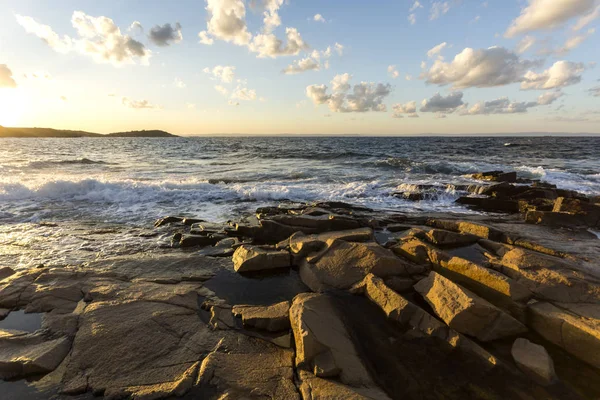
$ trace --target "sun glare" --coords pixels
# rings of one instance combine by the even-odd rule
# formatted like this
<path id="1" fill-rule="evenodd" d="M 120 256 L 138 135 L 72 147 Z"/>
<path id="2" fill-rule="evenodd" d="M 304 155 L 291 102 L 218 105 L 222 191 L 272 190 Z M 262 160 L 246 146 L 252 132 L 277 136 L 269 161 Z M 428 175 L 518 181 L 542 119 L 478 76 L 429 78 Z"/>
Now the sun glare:
<path id="1" fill-rule="evenodd" d="M 21 125 L 23 115 L 26 109 L 26 103 L 24 95 L 18 90 L 4 90 L 0 89 L 0 125 L 8 127 Z"/>

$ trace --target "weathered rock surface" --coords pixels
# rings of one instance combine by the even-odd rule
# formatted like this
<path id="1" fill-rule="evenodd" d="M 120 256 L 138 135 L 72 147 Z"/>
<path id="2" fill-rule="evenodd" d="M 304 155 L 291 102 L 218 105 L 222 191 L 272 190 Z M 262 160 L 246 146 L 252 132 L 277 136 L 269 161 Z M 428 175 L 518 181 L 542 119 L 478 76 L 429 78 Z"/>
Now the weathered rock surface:
<path id="1" fill-rule="evenodd" d="M 294 254 L 300 257 L 306 256 L 313 252 L 321 250 L 325 247 L 328 241 L 339 239 L 349 242 L 363 242 L 370 241 L 374 238 L 372 229 L 368 228 L 360 228 L 351 230 L 328 232 L 320 234 L 310 235 L 305 235 L 301 233 L 297 233 L 293 235 L 288 239 L 278 244 L 277 248 L 288 248 Z"/>
<path id="2" fill-rule="evenodd" d="M 429 277 L 418 282 L 414 287 L 431 306 L 436 314 L 449 326 L 459 332 L 475 337 L 484 342 L 518 335 L 527 331 L 526 327 L 518 321 L 492 304 L 468 290 L 461 287 L 436 272 L 431 272 Z"/>
<path id="3" fill-rule="evenodd" d="M 14 274 L 15 274 L 15 272 L 12 268 L 8 267 L 1 267 L 0 270 L 0 281 Z"/>
<path id="4" fill-rule="evenodd" d="M 596 368 L 600 368 L 600 320 L 597 306 L 592 307 L 590 311 L 595 310 L 597 314 L 590 312 L 585 316 L 580 316 L 574 313 L 545 302 L 538 302 L 528 307 L 528 326 L 549 341 L 564 349 L 579 359 L 588 363 Z"/>
<path id="5" fill-rule="evenodd" d="M 242 245 L 236 249 L 233 258 L 234 268 L 236 272 L 251 272 L 284 268 L 287 268 L 291 266 L 291 261 L 289 253 L 286 251 L 274 250 L 269 250 L 254 246 Z"/>
<path id="6" fill-rule="evenodd" d="M 370 273 L 383 277 L 394 276 L 408 276 L 422 272 L 421 268 L 415 266 L 397 257 L 390 251 L 375 243 L 352 243 L 340 240 L 329 240 L 324 251 L 306 259 L 300 265 L 300 276 L 303 282 L 312 290 L 316 292 L 330 288 L 347 289 Z"/>
<path id="7" fill-rule="evenodd" d="M 242 322 L 245 327 L 252 327 L 269 331 L 274 332 L 285 330 L 290 328 L 289 314 L 290 302 L 285 301 L 269 306 L 257 306 L 239 305 L 233 307 L 233 315 L 242 317 Z"/>
<path id="8" fill-rule="evenodd" d="M 513 344 L 511 351 L 514 361 L 521 370 L 530 376 L 539 383 L 547 385 L 551 384 L 557 379 L 552 359 L 544 347 L 533 343 L 526 339 L 522 338 L 517 338 Z"/>
<path id="9" fill-rule="evenodd" d="M 334 380 L 329 380 L 320 378 L 307 371 L 299 370 L 298 373 L 300 381 L 300 390 L 303 400 L 324 400 L 328 399 L 361 400 L 385 400 L 389 399 L 386 393 L 377 388 L 351 387 L 340 383 Z"/>
<path id="10" fill-rule="evenodd" d="M 427 239 L 432 243 L 439 246 L 454 246 L 452 247 L 466 246 L 475 243 L 479 240 L 479 237 L 471 234 L 465 234 L 439 229 L 431 229 L 427 234 Z"/>

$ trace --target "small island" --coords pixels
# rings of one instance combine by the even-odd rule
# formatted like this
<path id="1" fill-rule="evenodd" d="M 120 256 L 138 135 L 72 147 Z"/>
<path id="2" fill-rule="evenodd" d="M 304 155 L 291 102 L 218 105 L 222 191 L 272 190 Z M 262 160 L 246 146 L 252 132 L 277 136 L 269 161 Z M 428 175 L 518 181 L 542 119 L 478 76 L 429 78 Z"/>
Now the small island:
<path id="1" fill-rule="evenodd" d="M 179 137 L 165 131 L 159 130 L 144 130 L 124 132 L 119 132 L 107 134 L 102 134 L 83 131 L 65 130 L 60 130 L 48 128 L 12 128 L 0 126 L 0 138 L 71 138 L 94 137 L 106 137 L 147 138 L 156 138 Z"/>

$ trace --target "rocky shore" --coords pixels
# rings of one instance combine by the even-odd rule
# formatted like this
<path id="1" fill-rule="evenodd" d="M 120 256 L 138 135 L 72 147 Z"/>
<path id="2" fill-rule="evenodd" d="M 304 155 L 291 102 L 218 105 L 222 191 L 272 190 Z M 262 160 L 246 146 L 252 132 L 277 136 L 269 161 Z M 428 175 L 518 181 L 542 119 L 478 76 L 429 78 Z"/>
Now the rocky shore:
<path id="1" fill-rule="evenodd" d="M 41 315 L 41 327 L 32 331 L 3 328 L 0 320 L 0 373 L 7 391 L 22 379 L 30 380 L 31 398 L 67 399 L 100 396 L 109 399 L 516 399 L 600 399 L 600 241 L 594 232 L 600 228 L 599 200 L 537 182 L 519 180 L 514 174 L 495 171 L 478 175 L 483 184 L 468 189 L 472 195 L 458 200 L 482 211 L 503 212 L 466 217 L 455 215 L 413 215 L 376 211 L 340 202 L 289 204 L 259 208 L 255 215 L 222 224 L 170 216 L 155 222 L 156 229 L 173 233 L 172 246 L 157 253 L 99 260 L 88 264 L 14 271 L 8 265 L 0 269 L 0 319 L 22 313 Z"/>

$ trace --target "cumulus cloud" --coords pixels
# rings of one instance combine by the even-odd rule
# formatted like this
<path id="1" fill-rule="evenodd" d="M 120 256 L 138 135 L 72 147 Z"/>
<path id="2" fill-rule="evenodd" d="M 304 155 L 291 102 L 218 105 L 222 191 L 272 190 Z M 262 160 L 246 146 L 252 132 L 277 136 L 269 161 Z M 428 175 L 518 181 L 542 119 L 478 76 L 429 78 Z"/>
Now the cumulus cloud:
<path id="1" fill-rule="evenodd" d="M 416 23 L 416 14 L 412 13 L 411 12 L 407 18 L 411 25 L 415 25 Z"/>
<path id="2" fill-rule="evenodd" d="M 398 78 L 400 75 L 400 74 L 395 65 L 389 65 L 387 69 L 387 71 L 390 77 L 391 77 L 394 79 Z"/>
<path id="3" fill-rule="evenodd" d="M 286 42 L 285 44 L 272 33 L 266 34 L 260 34 L 255 36 L 249 45 L 249 49 L 253 52 L 258 53 L 258 57 L 263 58 L 273 58 L 285 55 L 298 55 L 302 50 L 306 50 L 308 46 L 304 41 L 296 28 L 286 28 Z"/>
<path id="4" fill-rule="evenodd" d="M 151 29 L 148 35 L 149 38 L 155 45 L 163 47 L 169 46 L 169 45 L 181 42 L 183 38 L 181 23 L 176 23 L 173 27 L 169 22 L 161 26 L 157 25 Z"/>
<path id="5" fill-rule="evenodd" d="M 338 55 L 341 56 L 343 55 L 344 49 L 345 47 L 341 44 L 336 42 L 334 46 L 334 48 Z"/>
<path id="6" fill-rule="evenodd" d="M 332 88 L 332 93 L 328 94 L 328 88 L 325 84 L 319 85 L 311 85 L 306 88 L 306 96 L 311 99 L 315 105 L 327 104 L 329 108 L 332 112 L 366 112 L 370 111 L 383 112 L 387 111 L 385 104 L 383 104 L 384 99 L 391 93 L 391 85 L 387 84 L 362 82 L 353 86 L 349 83 L 351 77 L 348 73 L 335 76 L 331 82 Z"/>
<path id="7" fill-rule="evenodd" d="M 418 9 L 419 8 L 423 8 L 422 4 L 418 1 L 415 1 L 409 10 L 409 12 L 412 12 Z"/>
<path id="8" fill-rule="evenodd" d="M 517 54 L 522 54 L 529 50 L 536 42 L 536 38 L 531 36 L 526 36 L 520 40 L 517 45 L 515 50 Z"/>
<path id="9" fill-rule="evenodd" d="M 409 117 L 414 118 L 419 116 L 416 114 L 417 108 L 416 101 L 411 101 L 404 104 L 397 103 L 392 106 L 393 112 L 393 118 L 403 118 L 404 114 L 408 114 Z"/>
<path id="10" fill-rule="evenodd" d="M 429 70 L 422 73 L 420 77 L 428 83 L 436 84 L 441 86 L 451 84 L 454 89 L 474 87 L 490 87 L 499 86 L 521 81 L 523 75 L 528 68 L 538 65 L 539 63 L 520 59 L 515 53 L 502 47 L 491 47 L 487 49 L 479 49 L 465 48 L 461 53 L 457 54 L 451 62 L 445 62 L 439 59 L 435 61 Z"/>
<path id="11" fill-rule="evenodd" d="M 528 0 L 528 6 L 523 8 L 520 15 L 511 24 L 505 33 L 505 37 L 513 37 L 517 35 L 533 31 L 554 29 L 563 25 L 574 17 L 592 18 L 588 13 L 593 12 L 598 0 Z M 585 26 L 586 19 L 578 21 L 576 26 L 580 25 Z"/>
<path id="12" fill-rule="evenodd" d="M 329 67 L 329 61 L 328 61 L 332 54 L 332 48 L 328 47 L 325 51 L 319 51 L 315 50 L 306 57 L 302 59 L 294 61 L 289 65 L 282 71 L 285 74 L 296 74 L 304 72 L 313 70 L 317 71 L 323 69 L 321 68 L 328 69 Z M 339 46 L 344 47 L 336 43 L 336 49 L 338 45 Z M 340 51 L 337 53 L 341 55 Z"/>
<path id="13" fill-rule="evenodd" d="M 507 114 L 526 113 L 531 108 L 545 105 L 549 105 L 555 102 L 559 98 L 564 95 L 562 92 L 551 92 L 542 94 L 538 97 L 537 101 L 527 102 L 511 102 L 506 96 L 492 101 L 478 102 L 470 108 L 466 108 L 466 107 L 459 112 L 460 115 L 480 115 L 503 114 Z"/>
<path id="14" fill-rule="evenodd" d="M 6 64 L 0 64 L 0 88 L 15 88 L 18 86 L 17 85 L 14 79 L 13 80 L 12 72 L 8 67 Z"/>
<path id="15" fill-rule="evenodd" d="M 72 38 L 65 35 L 61 37 L 53 31 L 51 27 L 37 22 L 31 17 L 16 16 L 18 22 L 29 33 L 34 34 L 46 42 L 51 48 L 60 53 L 66 53 L 76 50 L 83 54 L 93 57 L 97 62 L 107 62 L 117 66 L 124 64 L 132 64 L 139 60 L 145 64 L 152 53 L 140 42 L 135 40 L 128 35 L 123 35 L 112 19 L 103 16 L 97 17 L 92 17 L 80 11 L 74 11 L 71 21 L 80 38 Z"/>
<path id="16" fill-rule="evenodd" d="M 231 42 L 237 45 L 247 45 L 250 41 L 252 36 L 247 27 L 245 19 L 246 13 L 245 5 L 243 0 L 206 0 L 207 4 L 206 9 L 208 13 L 209 17 L 207 24 L 207 30 L 199 33 L 200 41 L 206 44 L 212 43 L 213 37 L 227 42 Z"/>
<path id="17" fill-rule="evenodd" d="M 543 90 L 559 88 L 576 84 L 581 81 L 581 75 L 585 69 L 584 64 L 565 61 L 557 61 L 548 69 L 540 73 L 536 73 L 532 71 L 528 71 L 525 75 L 521 84 L 521 89 L 526 90 Z"/>
<path id="18" fill-rule="evenodd" d="M 251 101 L 256 100 L 257 96 L 256 91 L 252 89 L 252 90 L 247 88 L 240 85 L 238 85 L 238 86 L 233 92 L 231 98 L 233 99 L 237 99 L 247 101 Z"/>
<path id="19" fill-rule="evenodd" d="M 430 58 L 432 58 L 440 54 L 443 49 L 448 45 L 446 44 L 448 43 L 444 42 L 437 45 L 432 48 L 427 52 L 427 56 Z"/>
<path id="20" fill-rule="evenodd" d="M 228 94 L 228 89 L 221 85 L 215 85 L 214 88 L 220 93 L 225 96 Z"/>
<path id="21" fill-rule="evenodd" d="M 446 113 L 453 113 L 457 109 L 465 104 L 462 99 L 464 94 L 461 92 L 455 92 L 443 97 L 440 93 L 437 93 L 429 99 L 424 99 L 421 104 L 420 111 L 423 112 Z"/>
<path id="22" fill-rule="evenodd" d="M 232 83 L 235 77 L 235 72 L 236 66 L 224 66 L 218 65 L 211 69 L 207 67 L 203 69 L 203 73 L 212 74 L 216 78 L 222 82 L 227 83 Z"/>
<path id="23" fill-rule="evenodd" d="M 210 45 L 214 44 L 214 39 L 211 38 L 206 31 L 202 31 L 198 33 L 199 41 L 201 44 Z"/>
<path id="24" fill-rule="evenodd" d="M 325 23 L 326 21 L 324 17 L 320 14 L 316 14 L 313 18 L 314 21 L 319 22 Z"/>
<path id="25" fill-rule="evenodd" d="M 435 20 L 437 19 L 444 14 L 446 14 L 450 9 L 450 4 L 448 1 L 444 2 L 438 1 L 432 3 L 430 11 L 430 20 Z"/>
<path id="26" fill-rule="evenodd" d="M 150 103 L 148 100 L 138 100 L 140 101 L 130 99 L 126 97 L 123 97 L 121 102 L 125 106 L 129 108 L 136 109 L 160 109 L 161 107 Z"/>
<path id="27" fill-rule="evenodd" d="M 263 0 L 263 6 L 265 10 L 263 14 L 264 15 L 263 24 L 263 30 L 268 33 L 273 31 L 277 27 L 281 25 L 281 20 L 278 11 L 282 4 L 283 4 L 283 0 Z"/>

